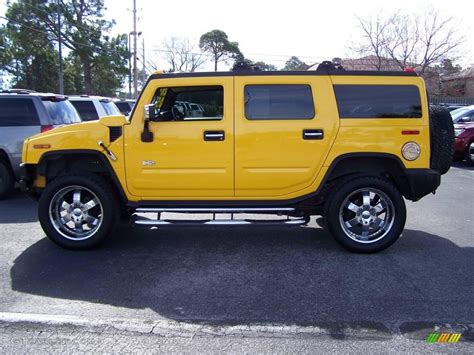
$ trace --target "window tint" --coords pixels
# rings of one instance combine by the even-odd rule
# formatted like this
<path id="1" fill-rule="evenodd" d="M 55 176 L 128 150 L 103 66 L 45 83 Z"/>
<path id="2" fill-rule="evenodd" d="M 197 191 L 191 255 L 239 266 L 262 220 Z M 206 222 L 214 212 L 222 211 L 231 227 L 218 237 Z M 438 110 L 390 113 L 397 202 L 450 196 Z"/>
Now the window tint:
<path id="1" fill-rule="evenodd" d="M 163 121 L 180 121 L 203 120 L 221 120 L 223 117 L 223 105 L 224 95 L 222 86 L 196 86 L 192 87 L 183 87 L 161 88 L 156 91 L 153 101 Z M 192 107 L 200 107 L 203 109 L 195 109 Z"/>
<path id="2" fill-rule="evenodd" d="M 43 103 L 52 121 L 52 125 L 58 125 L 76 123 L 80 123 L 81 120 L 77 112 L 69 101 L 63 100 L 59 101 L 43 100 Z"/>
<path id="3" fill-rule="evenodd" d="M 313 99 L 310 85 L 247 85 L 245 88 L 245 115 L 247 119 L 254 120 L 301 119 L 311 119 L 315 116 Z"/>
<path id="4" fill-rule="evenodd" d="M 121 114 L 117 107 L 113 102 L 109 101 L 101 101 L 101 104 L 105 111 L 107 115 L 119 115 Z"/>
<path id="5" fill-rule="evenodd" d="M 72 105 L 75 107 L 79 114 L 83 122 L 84 121 L 89 121 L 98 120 L 99 118 L 93 102 L 91 101 L 71 101 Z"/>
<path id="6" fill-rule="evenodd" d="M 132 108 L 130 104 L 127 102 L 117 102 L 114 104 L 118 107 L 122 114 L 127 115 L 129 114 Z"/>
<path id="7" fill-rule="evenodd" d="M 37 126 L 41 124 L 38 117 L 37 112 L 32 99 L 24 98 L 26 99 L 8 98 L 0 98 L 0 127 L 11 126 Z"/>
<path id="8" fill-rule="evenodd" d="M 413 85 L 334 85 L 334 90 L 336 97 L 340 118 L 420 118 L 422 114 L 421 107 L 421 102 L 419 89 Z"/>

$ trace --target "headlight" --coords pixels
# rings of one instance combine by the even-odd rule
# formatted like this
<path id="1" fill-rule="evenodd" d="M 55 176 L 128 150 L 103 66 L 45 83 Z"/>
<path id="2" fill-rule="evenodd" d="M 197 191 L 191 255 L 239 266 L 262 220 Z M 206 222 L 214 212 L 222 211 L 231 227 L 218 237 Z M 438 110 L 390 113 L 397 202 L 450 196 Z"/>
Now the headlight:
<path id="1" fill-rule="evenodd" d="M 402 148 L 402 154 L 405 159 L 409 161 L 412 161 L 417 159 L 420 155 L 421 148 L 420 147 L 417 143 L 413 142 L 409 142 L 405 144 L 404 144 Z"/>
<path id="2" fill-rule="evenodd" d="M 464 130 L 465 129 L 456 129 L 454 130 L 455 134 L 455 137 L 459 136 Z"/>

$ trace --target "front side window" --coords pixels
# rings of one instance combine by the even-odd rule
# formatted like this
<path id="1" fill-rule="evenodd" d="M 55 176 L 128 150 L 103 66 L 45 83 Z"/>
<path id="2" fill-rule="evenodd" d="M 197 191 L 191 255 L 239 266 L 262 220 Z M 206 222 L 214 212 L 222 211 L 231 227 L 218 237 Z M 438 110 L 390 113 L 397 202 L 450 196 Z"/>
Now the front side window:
<path id="1" fill-rule="evenodd" d="M 223 86 L 195 86 L 193 87 L 179 87 L 159 88 L 155 94 L 152 102 L 160 116 L 160 121 L 184 121 L 207 120 L 222 120 L 224 109 L 223 105 L 224 97 Z"/>
<path id="2" fill-rule="evenodd" d="M 413 85 L 334 85 L 334 89 L 340 118 L 421 118 L 422 114 L 420 93 L 418 87 Z"/>
<path id="3" fill-rule="evenodd" d="M 17 126 L 36 126 L 40 125 L 40 123 L 36 109 L 32 100 L 27 98 L 23 99 L 11 98 L 2 98 L 0 101 L 0 127 Z"/>
<path id="4" fill-rule="evenodd" d="M 245 86 L 245 115 L 248 120 L 277 120 L 312 119 L 315 115 L 313 97 L 310 85 L 288 85 L 249 85 Z"/>
<path id="5" fill-rule="evenodd" d="M 100 118 L 99 117 L 93 102 L 91 101 L 71 101 L 71 102 L 79 114 L 83 122 L 84 121 L 90 121 L 97 120 Z"/>

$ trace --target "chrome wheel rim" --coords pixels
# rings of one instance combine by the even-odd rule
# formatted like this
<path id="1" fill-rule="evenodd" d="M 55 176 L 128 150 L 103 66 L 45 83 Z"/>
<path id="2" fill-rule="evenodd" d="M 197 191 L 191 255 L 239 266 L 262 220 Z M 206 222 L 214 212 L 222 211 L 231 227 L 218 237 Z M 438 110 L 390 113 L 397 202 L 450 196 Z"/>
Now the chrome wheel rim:
<path id="1" fill-rule="evenodd" d="M 358 243 L 368 244 L 377 242 L 386 236 L 392 228 L 395 218 L 395 209 L 392 200 L 383 192 L 374 188 L 361 188 L 348 195 L 343 202 L 340 208 L 339 215 L 340 225 L 344 233 L 351 239 Z"/>
<path id="2" fill-rule="evenodd" d="M 471 143 L 470 144 L 469 149 L 469 153 L 471 161 L 474 161 L 474 142 L 473 142 Z"/>
<path id="3" fill-rule="evenodd" d="M 49 210 L 50 221 L 57 232 L 67 239 L 77 241 L 85 240 L 91 238 L 99 229 L 103 220 L 103 207 L 98 197 L 91 190 L 81 186 L 69 186 L 60 190 L 55 194 L 50 203 Z"/>

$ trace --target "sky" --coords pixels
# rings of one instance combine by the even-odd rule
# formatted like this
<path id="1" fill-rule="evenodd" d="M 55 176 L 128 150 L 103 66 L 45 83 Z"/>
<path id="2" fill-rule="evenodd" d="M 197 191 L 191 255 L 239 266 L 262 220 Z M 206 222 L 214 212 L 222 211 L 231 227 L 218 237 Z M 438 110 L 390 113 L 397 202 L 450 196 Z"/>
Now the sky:
<path id="1" fill-rule="evenodd" d="M 351 44 L 358 39 L 357 16 L 365 18 L 402 11 L 418 14 L 422 14 L 431 9 L 435 9 L 445 16 L 453 18 L 460 35 L 465 38 L 458 61 L 463 67 L 474 64 L 474 0 L 356 0 L 352 1 L 344 0 L 237 0 L 232 1 L 204 0 L 177 0 L 173 1 L 149 0 L 136 0 L 138 12 L 138 31 L 144 33 L 139 41 L 145 40 L 147 63 L 153 62 L 158 69 L 170 69 L 163 59 L 163 41 L 172 37 L 181 37 L 188 38 L 197 46 L 200 36 L 207 31 L 218 29 L 225 31 L 231 41 L 238 41 L 241 50 L 247 58 L 257 61 L 262 60 L 281 68 L 292 55 L 297 56 L 308 64 L 312 64 L 337 57 L 347 58 L 355 56 L 350 49 Z M 112 33 L 128 33 L 133 30 L 132 23 L 132 14 L 133 0 L 105 0 L 107 18 L 115 20 L 116 24 Z M 0 14 L 4 14 L 6 7 L 6 0 L 0 0 Z M 208 63 L 202 70 L 212 70 L 212 64 Z M 225 65 L 221 65 L 219 69 L 226 69 Z"/>
<path id="2" fill-rule="evenodd" d="M 139 20 L 137 30 L 143 32 L 147 59 L 156 63 L 159 68 L 168 69 L 162 58 L 163 40 L 172 37 L 187 37 L 197 45 L 200 35 L 212 29 L 220 29 L 226 32 L 231 41 L 237 41 L 245 56 L 255 61 L 262 60 L 282 67 L 290 56 L 294 55 L 308 63 L 314 63 L 338 57 L 351 57 L 350 44 L 358 38 L 357 15 L 363 18 L 401 11 L 406 11 L 421 14 L 432 8 L 444 15 L 453 17 L 459 32 L 465 39 L 459 62 L 464 66 L 474 64 L 474 0 L 460 0 L 398 0 L 394 1 L 374 0 L 358 0 L 354 1 L 340 0 L 325 1 L 309 0 L 252 0 L 227 1 L 207 0 L 181 0 L 177 1 L 137 0 L 137 5 Z M 116 21 L 115 32 L 129 33 L 132 29 L 132 0 L 105 0 L 107 15 Z M 212 69 L 210 64 L 203 69 Z"/>

